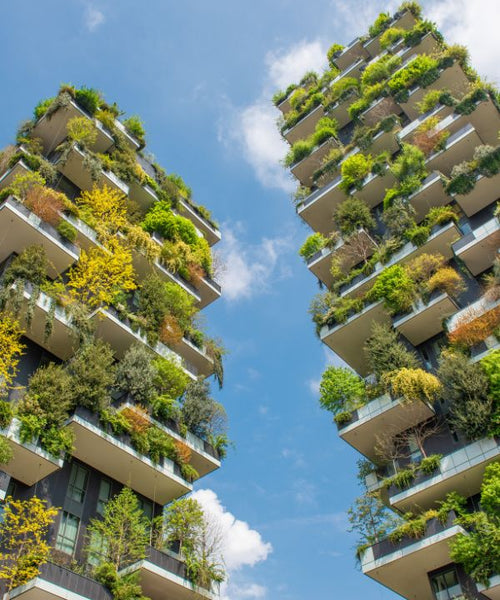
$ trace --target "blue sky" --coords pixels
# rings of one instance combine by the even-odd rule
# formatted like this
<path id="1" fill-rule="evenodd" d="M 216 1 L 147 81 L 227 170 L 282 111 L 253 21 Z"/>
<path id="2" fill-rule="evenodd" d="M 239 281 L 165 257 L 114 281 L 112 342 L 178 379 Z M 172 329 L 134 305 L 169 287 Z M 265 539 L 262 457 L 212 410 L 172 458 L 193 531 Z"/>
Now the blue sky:
<path id="1" fill-rule="evenodd" d="M 273 125 L 278 114 L 269 101 L 274 90 L 298 78 L 311 66 L 319 68 L 327 46 L 336 41 L 346 43 L 364 30 L 380 11 L 397 7 L 398 2 L 346 0 L 255 0 L 251 3 L 234 0 L 137 1 L 126 0 L 28 0 L 3 4 L 1 28 L 5 56 L 1 68 L 0 144 L 12 142 L 17 124 L 29 116 L 37 100 L 54 94 L 61 82 L 96 87 L 129 114 L 141 115 L 147 130 L 148 149 L 169 172 L 179 172 L 193 189 L 195 199 L 210 208 L 221 225 L 225 239 L 220 249 L 228 265 L 222 276 L 226 289 L 225 297 L 204 311 L 209 332 L 223 339 L 229 352 L 226 362 L 226 385 L 220 397 L 229 414 L 235 447 L 221 470 L 199 482 L 198 489 L 211 489 L 217 495 L 204 495 L 222 513 L 232 535 L 228 560 L 232 579 L 224 594 L 231 600 L 255 599 L 294 600 L 332 596 L 352 600 L 368 597 L 383 600 L 396 596 L 359 574 L 353 556 L 354 537 L 346 532 L 345 511 L 358 492 L 355 480 L 356 453 L 338 439 L 330 417 L 317 406 L 317 386 L 322 371 L 331 358 L 315 337 L 306 309 L 318 286 L 296 254 L 308 231 L 296 216 L 288 194 L 293 187 L 278 163 L 285 150 Z M 496 42 L 495 1 L 436 0 L 424 3 L 444 33 L 457 42 L 468 44 L 480 73 L 494 81 L 500 74 L 489 41 Z"/>

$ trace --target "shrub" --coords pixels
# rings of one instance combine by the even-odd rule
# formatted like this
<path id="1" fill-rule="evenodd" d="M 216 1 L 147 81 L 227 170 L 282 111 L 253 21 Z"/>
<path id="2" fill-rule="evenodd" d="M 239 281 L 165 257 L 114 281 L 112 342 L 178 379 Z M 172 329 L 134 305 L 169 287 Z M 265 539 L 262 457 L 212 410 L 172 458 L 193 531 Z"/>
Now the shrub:
<path id="1" fill-rule="evenodd" d="M 11 446 L 7 440 L 5 436 L 0 434 L 0 465 L 4 465 L 8 464 L 13 457 L 13 451 Z"/>
<path id="2" fill-rule="evenodd" d="M 357 189 L 361 189 L 365 178 L 371 171 L 373 163 L 372 157 L 369 155 L 366 156 L 361 153 L 358 153 L 349 157 L 342 163 L 341 172 L 342 178 L 341 187 L 346 191 L 353 187 Z"/>
<path id="3" fill-rule="evenodd" d="M 183 394 L 189 382 L 189 378 L 182 368 L 173 361 L 162 357 L 158 357 L 153 360 L 153 364 L 156 370 L 154 382 L 155 387 L 159 395 L 165 395 L 172 398 L 178 398 Z"/>
<path id="4" fill-rule="evenodd" d="M 22 252 L 14 258 L 5 271 L 3 279 L 4 285 L 9 285 L 17 281 L 30 282 L 36 286 L 40 286 L 46 281 L 49 264 L 44 247 L 40 245 L 34 245 L 24 248 Z"/>
<path id="5" fill-rule="evenodd" d="M 41 118 L 47 111 L 49 107 L 55 99 L 52 97 L 41 100 L 41 101 L 38 102 L 34 109 L 34 112 L 33 112 L 35 120 L 37 120 Z"/>
<path id="6" fill-rule="evenodd" d="M 434 207 L 430 209 L 426 216 L 426 221 L 429 226 L 432 227 L 436 225 L 441 225 L 445 224 L 449 222 L 453 222 L 458 223 L 459 218 L 455 210 L 451 206 L 447 205 L 443 206 Z"/>
<path id="7" fill-rule="evenodd" d="M 299 140 L 294 143 L 284 159 L 284 166 L 289 167 L 299 162 L 309 155 L 312 151 L 313 147 L 311 143 L 307 140 Z"/>
<path id="8" fill-rule="evenodd" d="M 211 435 L 215 436 L 225 432 L 226 424 L 226 416 L 223 407 L 209 396 L 209 384 L 205 381 L 196 381 L 189 384 L 182 399 L 181 414 L 183 422 L 189 431 L 205 439 Z"/>
<path id="9" fill-rule="evenodd" d="M 123 123 L 128 132 L 142 145 L 146 144 L 145 143 L 145 131 L 142 120 L 139 117 L 134 115 L 129 117 L 123 121 Z"/>
<path id="10" fill-rule="evenodd" d="M 461 195 L 465 195 L 474 189 L 476 182 L 476 172 L 469 163 L 466 161 L 455 165 L 454 165 L 451 171 L 449 182 L 445 185 L 445 190 L 447 194 L 452 195 L 456 194 Z"/>
<path id="11" fill-rule="evenodd" d="M 334 213 L 334 220 L 341 232 L 345 236 L 349 236 L 360 228 L 371 229 L 375 228 L 375 221 L 371 214 L 370 210 L 366 203 L 359 199 L 354 197 L 349 197 L 340 204 Z"/>
<path id="12" fill-rule="evenodd" d="M 336 414 L 333 419 L 334 419 L 335 423 L 340 427 L 349 422 L 351 422 L 350 421 L 352 417 L 352 413 L 349 411 L 343 411 Z"/>
<path id="13" fill-rule="evenodd" d="M 432 275 L 428 281 L 427 286 L 429 293 L 437 289 L 453 297 L 457 296 L 465 290 L 465 283 L 456 270 L 451 267 L 442 267 L 437 272 Z"/>
<path id="14" fill-rule="evenodd" d="M 74 117 L 69 120 L 66 126 L 69 140 L 76 143 L 84 148 L 89 148 L 97 141 L 97 131 L 94 122 L 85 117 Z"/>
<path id="15" fill-rule="evenodd" d="M 299 251 L 299 255 L 307 262 L 313 256 L 323 248 L 326 246 L 327 240 L 321 233 L 317 232 L 309 236 L 301 247 Z"/>
<path id="16" fill-rule="evenodd" d="M 439 454 L 435 454 L 429 456 L 422 459 L 419 466 L 419 470 L 423 472 L 424 474 L 429 475 L 435 472 L 439 467 L 443 456 Z"/>
<path id="17" fill-rule="evenodd" d="M 364 349 L 370 371 L 374 373 L 379 381 L 383 374 L 392 371 L 403 368 L 414 369 L 419 367 L 419 362 L 415 353 L 408 350 L 399 340 L 396 332 L 386 325 L 381 325 L 377 323 L 373 323 L 370 337 L 365 344 Z"/>
<path id="18" fill-rule="evenodd" d="M 386 55 L 373 63 L 369 64 L 362 74 L 361 81 L 363 90 L 367 87 L 381 82 L 388 78 L 393 71 L 401 64 L 401 58 L 397 56 Z"/>
<path id="19" fill-rule="evenodd" d="M 390 27 L 381 35 L 380 40 L 380 45 L 382 49 L 386 49 L 393 45 L 396 42 L 402 38 L 405 30 L 400 28 Z"/>
<path id="20" fill-rule="evenodd" d="M 10 402 L 4 400 L 0 400 L 0 428 L 4 429 L 9 426 L 13 417 L 13 411 L 12 406 Z"/>
<path id="21" fill-rule="evenodd" d="M 328 61 L 331 66 L 334 66 L 334 62 L 337 55 L 342 51 L 344 47 L 341 44 L 335 43 L 328 49 L 327 53 L 327 57 Z"/>
<path id="22" fill-rule="evenodd" d="M 76 241 L 78 232 L 74 226 L 65 220 L 61 220 L 57 226 L 57 230 L 60 235 L 69 241 L 73 243 Z"/>
<path id="23" fill-rule="evenodd" d="M 38 185 L 33 185 L 26 190 L 23 203 L 30 210 L 44 221 L 55 227 L 57 227 L 61 220 L 61 212 L 65 209 L 67 200 L 64 194 L 48 188 Z"/>
<path id="24" fill-rule="evenodd" d="M 389 25 L 392 20 L 389 13 L 380 13 L 373 24 L 369 28 L 369 33 L 370 37 L 374 38 L 386 29 Z"/>
<path id="25" fill-rule="evenodd" d="M 382 377 L 383 383 L 390 386 L 395 397 L 400 397 L 409 402 L 413 402 L 420 401 L 430 403 L 434 401 L 441 390 L 441 385 L 437 377 L 419 368 L 404 368 L 387 373 Z"/>
<path id="26" fill-rule="evenodd" d="M 390 484 L 395 486 L 401 490 L 410 487 L 414 480 L 416 475 L 415 468 L 411 467 L 400 471 L 397 474 L 390 478 Z"/>
<path id="27" fill-rule="evenodd" d="M 70 410 L 74 405 L 74 391 L 72 379 L 63 366 L 54 363 L 50 363 L 45 366 L 38 368 L 29 380 L 25 397 L 20 402 L 18 411 L 19 415 L 36 417 L 43 420 L 46 425 L 62 426 L 68 416 Z"/>
<path id="28" fill-rule="evenodd" d="M 430 233 L 430 228 L 426 225 L 416 225 L 405 232 L 405 236 L 407 240 L 411 242 L 416 246 L 420 247 L 426 242 L 429 237 Z"/>
<path id="29" fill-rule="evenodd" d="M 411 309 L 415 294 L 415 284 L 405 269 L 400 264 L 395 264 L 385 269 L 378 277 L 370 293 L 370 297 L 374 299 L 383 299 L 387 309 L 392 313 L 406 312 Z"/>
<path id="30" fill-rule="evenodd" d="M 85 86 L 75 91 L 75 99 L 80 106 L 91 115 L 93 116 L 102 103 L 102 98 L 100 93 L 96 90 L 92 88 L 87 88 Z"/>
<path id="31" fill-rule="evenodd" d="M 422 253 L 407 263 L 407 269 L 409 273 L 411 273 L 412 278 L 418 286 L 427 286 L 429 280 L 436 271 L 445 265 L 446 259 L 439 253 L 434 254 Z"/>
<path id="32" fill-rule="evenodd" d="M 440 103 L 440 99 L 443 92 L 442 90 L 429 90 L 424 96 L 421 101 L 417 103 L 417 107 L 420 114 L 424 114 L 430 111 Z"/>
<path id="33" fill-rule="evenodd" d="M 320 403 L 321 407 L 336 415 L 347 411 L 351 411 L 355 408 L 365 403 L 366 396 L 365 383 L 361 378 L 346 368 L 330 366 L 324 371 L 320 385 Z"/>
<path id="34" fill-rule="evenodd" d="M 392 94 L 396 94 L 396 93 L 409 88 L 413 85 L 420 82 L 429 72 L 437 69 L 438 65 L 438 60 L 424 54 L 418 56 L 405 67 L 397 72 L 389 79 L 388 84 Z"/>
<path id="35" fill-rule="evenodd" d="M 402 238 L 407 232 L 409 230 L 415 227 L 415 217 L 416 211 L 410 203 L 402 199 L 399 198 L 394 201 L 392 205 L 385 209 L 383 213 L 382 218 L 386 226 L 389 233 L 396 238 Z"/>
<path id="36" fill-rule="evenodd" d="M 402 182 L 414 176 L 418 176 L 422 180 L 427 174 L 425 167 L 425 156 L 423 152 L 411 144 L 403 143 L 402 146 L 402 152 L 394 161 L 391 166 L 391 171 L 398 181 Z"/>
<path id="37" fill-rule="evenodd" d="M 488 379 L 489 394 L 495 403 L 500 407 L 500 350 L 498 349 L 492 351 L 478 363 Z"/>
<path id="38" fill-rule="evenodd" d="M 155 394 L 155 389 L 154 382 L 157 372 L 152 361 L 153 357 L 153 353 L 142 343 L 136 343 L 129 348 L 118 365 L 116 371 L 116 386 L 120 391 L 131 394 L 136 402 L 148 405 L 152 400 Z"/>
<path id="39" fill-rule="evenodd" d="M 500 305 L 481 315 L 477 315 L 471 310 L 461 318 L 454 330 L 448 334 L 450 343 L 459 347 L 470 348 L 481 342 L 494 333 L 500 323 Z"/>

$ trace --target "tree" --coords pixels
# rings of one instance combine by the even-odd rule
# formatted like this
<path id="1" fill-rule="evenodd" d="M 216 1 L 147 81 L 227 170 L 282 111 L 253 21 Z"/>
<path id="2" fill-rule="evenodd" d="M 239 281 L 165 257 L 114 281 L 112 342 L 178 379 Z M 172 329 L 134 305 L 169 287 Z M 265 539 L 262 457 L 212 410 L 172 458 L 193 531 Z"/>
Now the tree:
<path id="1" fill-rule="evenodd" d="M 131 394 L 136 402 L 142 403 L 148 405 L 152 400 L 155 394 L 155 386 L 154 384 L 157 373 L 153 360 L 153 354 L 143 343 L 136 343 L 129 348 L 118 365 L 116 375 L 116 387 L 121 391 Z"/>
<path id="2" fill-rule="evenodd" d="M 36 286 L 40 286 L 46 281 L 49 264 L 44 247 L 40 245 L 33 245 L 25 248 L 19 255 L 14 258 L 5 271 L 3 279 L 4 285 L 8 285 L 13 283 L 18 280 L 27 281 Z"/>
<path id="3" fill-rule="evenodd" d="M 398 370 L 386 373 L 382 377 L 382 381 L 389 386 L 392 392 L 396 397 L 400 397 L 409 402 L 420 401 L 430 403 L 434 401 L 441 390 L 441 384 L 437 377 L 419 368 L 413 369 L 403 367 Z"/>
<path id="4" fill-rule="evenodd" d="M 59 427 L 64 423 L 73 404 L 73 390 L 72 379 L 63 366 L 54 363 L 50 363 L 45 366 L 40 366 L 29 379 L 27 393 L 20 404 L 19 410 L 20 414 L 27 414 L 36 415 L 43 418 L 46 424 L 53 424 Z"/>
<path id="5" fill-rule="evenodd" d="M 17 367 L 22 353 L 25 347 L 20 340 L 23 332 L 18 323 L 12 316 L 4 312 L 0 314 L 0 393 L 5 393 L 8 387 L 12 384 L 17 372 Z"/>
<path id="6" fill-rule="evenodd" d="M 115 573 L 145 557 L 146 546 L 149 540 L 148 529 L 148 521 L 141 509 L 137 497 L 131 489 L 124 487 L 120 493 L 106 503 L 103 514 L 102 519 L 93 518 L 87 528 L 88 534 L 86 552 L 99 556 L 101 565 L 105 564 L 113 566 Z"/>
<path id="7" fill-rule="evenodd" d="M 419 362 L 415 353 L 407 349 L 399 340 L 396 332 L 392 330 L 389 326 L 376 323 L 373 323 L 370 337 L 365 344 L 364 349 L 370 369 L 376 376 L 379 381 L 384 373 L 400 369 L 404 367 L 412 369 L 419 367 Z"/>
<path id="8" fill-rule="evenodd" d="M 101 340 L 97 340 L 83 345 L 78 351 L 68 365 L 68 370 L 72 378 L 73 405 L 80 405 L 88 408 L 95 412 L 100 412 L 109 405 L 110 399 L 109 390 L 115 380 L 115 368 L 112 349 L 109 345 Z"/>
<path id="9" fill-rule="evenodd" d="M 183 397 L 182 401 L 181 412 L 182 420 L 187 429 L 202 438 L 216 437 L 225 433 L 227 426 L 226 414 L 222 405 L 214 401 L 209 395 L 209 386 L 208 382 L 202 380 L 198 380 L 189 384 Z"/>
<path id="10" fill-rule="evenodd" d="M 154 382 L 156 389 L 160 395 L 166 395 L 173 399 L 179 397 L 184 393 L 189 381 L 189 377 L 180 366 L 179 366 L 172 360 L 167 359 L 163 357 L 157 357 L 153 360 L 153 364 L 156 371 Z"/>
<path id="11" fill-rule="evenodd" d="M 121 193 L 106 186 L 101 187 L 96 186 L 90 191 L 84 191 L 76 201 L 84 218 L 96 231 L 101 241 L 106 242 L 120 230 L 126 227 L 127 223 L 126 197 Z"/>
<path id="12" fill-rule="evenodd" d="M 348 197 L 339 205 L 334 214 L 334 221 L 338 226 L 343 236 L 349 236 L 361 228 L 368 229 L 373 229 L 375 226 L 375 221 L 367 204 L 361 200 L 355 197 Z"/>
<path id="13" fill-rule="evenodd" d="M 454 427 L 461 431 L 470 439 L 476 439 L 482 437 L 487 433 L 492 422 L 493 404 L 492 398 L 488 396 L 489 381 L 480 364 L 470 362 L 467 356 L 458 351 L 444 350 L 441 354 L 439 362 L 438 376 L 442 384 L 441 398 L 450 404 L 450 420 Z"/>
<path id="14" fill-rule="evenodd" d="M 136 288 L 131 252 L 118 239 L 110 238 L 107 242 L 107 250 L 100 247 L 94 248 L 88 251 L 82 250 L 78 263 L 69 270 L 68 277 L 68 285 L 74 298 L 93 308 L 110 304 L 117 293 L 130 291 Z"/>
<path id="15" fill-rule="evenodd" d="M 11 497 L 7 498 L 4 505 L 3 516 L 0 526 L 0 579 L 5 580 L 7 591 L 24 584 L 38 575 L 40 565 L 46 562 L 49 556 L 50 548 L 46 540 L 49 528 L 52 524 L 59 509 L 52 507 L 48 507 L 46 502 L 34 496 L 28 500 L 15 500 Z"/>
<path id="16" fill-rule="evenodd" d="M 192 551 L 198 542 L 204 522 L 204 514 L 201 506 L 198 501 L 193 498 L 182 498 L 173 502 L 168 506 L 162 519 L 162 539 L 160 539 L 161 546 L 171 547 L 175 543 L 179 542 L 179 554 Z"/>
<path id="17" fill-rule="evenodd" d="M 396 199 L 392 205 L 384 210 L 383 215 L 383 220 L 390 234 L 398 238 L 402 238 L 406 231 L 415 226 L 415 217 L 416 211 L 410 203 L 402 199 Z"/>
<path id="18" fill-rule="evenodd" d="M 358 405 L 363 404 L 366 396 L 365 384 L 363 380 L 349 369 L 340 367 L 330 366 L 323 373 L 320 385 L 320 403 L 321 407 L 335 414 L 346 411 L 352 411 Z"/>

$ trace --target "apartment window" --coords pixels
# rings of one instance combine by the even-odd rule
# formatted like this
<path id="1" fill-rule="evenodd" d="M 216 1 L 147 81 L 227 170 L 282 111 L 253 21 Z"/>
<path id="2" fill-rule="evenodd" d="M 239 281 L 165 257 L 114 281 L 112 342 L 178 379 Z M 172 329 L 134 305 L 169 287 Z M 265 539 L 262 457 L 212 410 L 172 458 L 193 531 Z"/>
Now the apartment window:
<path id="1" fill-rule="evenodd" d="M 138 503 L 140 508 L 146 517 L 147 519 L 151 520 L 153 516 L 153 506 L 151 502 L 143 499 L 138 498 L 139 502 Z"/>
<path id="2" fill-rule="evenodd" d="M 455 569 L 454 568 L 431 577 L 431 584 L 436 600 L 451 600 L 463 598 L 463 591 L 457 577 Z"/>
<path id="3" fill-rule="evenodd" d="M 111 495 L 111 482 L 106 479 L 101 479 L 97 504 L 97 513 L 103 515 L 105 506 L 109 499 Z"/>
<path id="4" fill-rule="evenodd" d="M 78 464 L 73 463 L 67 492 L 67 497 L 76 502 L 83 503 L 84 501 L 89 473 L 87 469 Z"/>
<path id="5" fill-rule="evenodd" d="M 61 551 L 71 555 L 73 554 L 75 550 L 79 527 L 79 518 L 65 511 L 62 514 L 56 541 L 56 548 Z"/>

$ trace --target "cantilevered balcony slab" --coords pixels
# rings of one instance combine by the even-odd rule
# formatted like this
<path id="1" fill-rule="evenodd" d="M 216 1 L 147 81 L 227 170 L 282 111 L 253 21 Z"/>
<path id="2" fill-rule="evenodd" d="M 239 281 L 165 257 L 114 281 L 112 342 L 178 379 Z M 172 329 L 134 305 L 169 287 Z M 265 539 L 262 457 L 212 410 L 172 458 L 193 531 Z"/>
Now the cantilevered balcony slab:
<path id="1" fill-rule="evenodd" d="M 185 437 L 181 436 L 174 422 L 171 426 L 160 422 L 149 415 L 145 417 L 153 425 L 160 429 L 175 441 L 186 446 L 190 450 L 191 454 L 189 462 L 196 470 L 201 477 L 219 468 L 221 464 L 217 451 L 207 442 L 194 434 L 188 431 Z M 119 410 L 136 410 L 136 406 L 131 401 L 127 400 L 120 406 Z"/>
<path id="2" fill-rule="evenodd" d="M 484 471 L 487 465 L 500 459 L 500 443 L 493 438 L 489 438 L 476 441 L 443 457 L 439 467 L 435 474 L 429 475 L 418 474 L 411 486 L 402 491 L 393 486 L 389 490 L 389 499 L 391 506 L 402 512 L 418 512 L 439 506 L 439 502 L 450 492 L 456 492 L 467 498 L 480 492 Z"/>
<path id="3" fill-rule="evenodd" d="M 465 195 L 455 195 L 454 198 L 467 216 L 473 215 L 496 200 L 500 198 L 500 173 L 490 178 L 480 175 L 477 177 L 475 186 L 472 191 Z"/>
<path id="4" fill-rule="evenodd" d="M 341 288 L 341 296 L 356 297 L 362 296 L 371 289 L 379 275 L 388 267 L 395 264 L 404 264 L 424 253 L 432 254 L 439 253 L 447 259 L 453 258 L 453 253 L 451 245 L 456 239 L 460 237 L 460 233 L 455 223 L 451 222 L 440 226 L 436 227 L 425 243 L 418 246 L 411 242 L 406 243 L 401 249 L 392 255 L 390 259 L 386 264 L 378 263 L 376 264 L 373 272 L 367 275 L 362 274 Z"/>
<path id="5" fill-rule="evenodd" d="M 500 575 L 495 575 L 489 579 L 489 585 L 477 584 L 477 589 L 482 595 L 490 600 L 500 600 Z"/>
<path id="6" fill-rule="evenodd" d="M 204 236 L 207 240 L 211 247 L 221 240 L 221 233 L 217 227 L 203 216 L 194 204 L 192 204 L 181 198 L 177 209 L 180 215 L 190 220 L 195 226 Z"/>
<path id="7" fill-rule="evenodd" d="M 148 343 L 145 337 L 139 330 L 134 331 L 127 319 L 120 318 L 119 313 L 111 307 L 96 309 L 89 318 L 95 323 L 97 336 L 107 342 L 111 347 L 115 355 L 118 359 L 122 358 L 131 345 L 138 342 L 146 345 L 158 354 L 173 361 L 183 368 L 186 373 L 194 380 L 199 374 L 197 367 L 186 360 L 182 360 L 178 354 L 160 342 L 153 348 Z"/>
<path id="8" fill-rule="evenodd" d="M 449 203 L 451 199 L 446 193 L 444 187 L 444 183 L 441 176 L 438 172 L 433 172 L 423 181 L 419 189 L 414 192 L 408 199 L 410 203 L 416 211 L 416 220 L 418 224 L 423 220 L 431 208 L 443 206 Z"/>
<path id="9" fill-rule="evenodd" d="M 421 87 L 417 87 L 410 90 L 408 101 L 400 104 L 402 108 L 411 121 L 415 119 L 419 116 L 418 105 L 430 90 L 441 90 L 445 89 L 449 90 L 454 97 L 461 98 L 469 89 L 470 83 L 459 64 L 456 62 L 451 66 L 442 70 L 437 80 L 425 88 Z"/>
<path id="10" fill-rule="evenodd" d="M 50 315 L 52 307 L 55 301 L 44 293 L 40 292 L 34 307 L 33 317 L 29 327 L 26 318 L 32 299 L 32 295 L 33 289 L 30 283 L 25 283 L 19 315 L 20 323 L 24 330 L 24 335 L 29 339 L 50 352 L 62 360 L 67 360 L 72 356 L 76 348 L 76 341 L 71 324 L 71 320 L 66 314 L 64 308 L 58 305 L 55 306 L 53 319 Z M 52 322 L 52 330 L 50 335 L 47 339 L 46 332 L 46 323 L 49 318 Z"/>
<path id="11" fill-rule="evenodd" d="M 360 312 L 351 316 L 343 323 L 332 326 L 333 327 L 325 326 L 321 329 L 320 336 L 321 340 L 329 347 L 360 375 L 364 376 L 368 375 L 369 370 L 363 348 L 364 344 L 371 334 L 371 327 L 374 322 L 381 324 L 386 323 L 390 323 L 390 318 L 385 309 L 381 300 L 366 307 Z"/>
<path id="12" fill-rule="evenodd" d="M 24 585 L 15 588 L 3 596 L 3 600 L 112 600 L 112 595 L 110 591 L 96 581 L 50 562 L 41 565 L 39 574 Z"/>
<path id="13" fill-rule="evenodd" d="M 31 486 L 63 467 L 63 463 L 62 459 L 55 458 L 36 444 L 28 442 L 21 442 L 19 432 L 21 423 L 15 417 L 7 429 L 0 429 L 0 435 L 5 437 L 13 453 L 12 459 L 6 464 L 2 464 L 2 470 L 12 477 L 28 486 Z"/>
<path id="14" fill-rule="evenodd" d="M 332 218 L 334 212 L 338 206 L 346 197 L 344 191 L 340 188 L 341 176 L 338 176 L 323 187 L 312 193 L 297 210 L 298 215 L 314 230 L 326 235 L 332 230 L 333 224 Z"/>
<path id="15" fill-rule="evenodd" d="M 432 32 L 430 32 L 423 36 L 419 43 L 414 46 L 410 46 L 404 45 L 404 40 L 395 43 L 389 50 L 392 54 L 399 56 L 403 62 L 413 54 L 425 54 L 430 55 L 439 50 L 439 44 Z"/>
<path id="16" fill-rule="evenodd" d="M 333 282 L 333 277 L 330 271 L 332 259 L 338 257 L 340 260 L 340 267 L 345 274 L 359 262 L 359 254 L 356 253 L 356 248 L 363 248 L 367 257 L 371 256 L 376 248 L 376 243 L 365 229 L 361 229 L 351 235 L 347 241 L 342 238 L 340 238 L 333 248 L 324 248 L 315 254 L 307 261 L 307 265 L 310 271 L 323 283 L 329 288 Z"/>
<path id="17" fill-rule="evenodd" d="M 454 516 L 450 516 L 447 523 L 443 525 L 436 519 L 429 521 L 427 525 L 425 536 L 421 539 L 405 538 L 399 543 L 393 543 L 386 539 L 365 550 L 361 559 L 362 572 L 405 598 L 415 600 L 436 600 L 426 574 L 450 563 L 449 544 L 459 534 L 464 532 L 461 526 L 453 524 Z"/>
<path id="18" fill-rule="evenodd" d="M 102 170 L 98 180 L 94 181 L 91 176 L 90 170 L 86 168 L 84 160 L 86 154 L 75 144 L 70 151 L 66 162 L 62 163 L 59 157 L 55 159 L 54 163 L 58 170 L 80 189 L 86 191 L 90 190 L 96 185 L 101 186 L 105 185 L 122 194 L 128 195 L 129 191 L 129 186 L 118 178 L 115 174 L 109 171 Z"/>
<path id="19" fill-rule="evenodd" d="M 458 307 L 454 300 L 446 293 L 439 293 L 426 304 L 421 301 L 418 302 L 410 313 L 400 316 L 395 317 L 393 321 L 393 326 L 403 335 L 407 338 L 410 343 L 416 346 L 443 331 L 443 320 L 457 311 Z"/>
<path id="20" fill-rule="evenodd" d="M 447 322 L 447 329 L 450 334 L 460 326 L 466 323 L 469 323 L 491 311 L 498 311 L 500 306 L 500 299 L 491 300 L 484 296 L 483 296 L 476 301 L 470 304 L 461 310 L 455 313 Z"/>
<path id="21" fill-rule="evenodd" d="M 192 365 L 195 369 L 197 374 L 207 377 L 213 374 L 214 368 L 213 360 L 208 356 L 205 349 L 197 347 L 195 344 L 186 338 L 182 338 L 180 342 L 176 344 L 172 344 L 173 349 L 188 365 Z"/>
<path id="22" fill-rule="evenodd" d="M 399 131 L 398 137 L 401 143 L 412 143 L 412 140 L 418 129 L 429 119 L 434 117 L 439 119 L 439 122 L 441 122 L 451 115 L 453 115 L 453 107 L 439 104 L 424 114 L 419 115 Z"/>
<path id="23" fill-rule="evenodd" d="M 466 160 L 470 160 L 476 147 L 482 143 L 478 134 L 471 124 L 468 124 L 448 138 L 445 148 L 430 155 L 426 161 L 426 167 L 429 171 L 434 170 L 440 171 L 446 175 L 449 176 L 454 165 Z"/>
<path id="24" fill-rule="evenodd" d="M 324 159 L 328 154 L 331 149 L 339 145 L 335 138 L 330 138 L 322 144 L 317 147 L 312 153 L 294 165 L 291 169 L 292 174 L 297 178 L 302 185 L 307 186 L 311 186 L 313 182 L 313 175 L 322 165 Z"/>
<path id="25" fill-rule="evenodd" d="M 413 28 L 416 23 L 416 19 L 411 12 L 407 11 L 398 16 L 390 25 L 391 28 L 395 28 L 407 30 Z M 380 39 L 383 33 L 382 31 L 381 33 L 364 43 L 364 48 L 372 58 L 378 55 L 381 50 L 380 43 Z"/>
<path id="26" fill-rule="evenodd" d="M 397 135 L 398 127 L 391 131 L 380 131 L 373 139 L 370 145 L 368 150 L 371 154 L 375 156 L 387 150 L 392 156 L 399 149 L 399 145 Z"/>
<path id="27" fill-rule="evenodd" d="M 456 256 L 462 260 L 467 266 L 470 272 L 475 276 L 481 273 L 492 266 L 500 247 L 500 223 L 498 218 L 494 217 L 475 229 L 453 245 L 453 250 Z"/>
<path id="28" fill-rule="evenodd" d="M 354 102 L 359 96 L 359 94 L 357 90 L 353 88 L 343 99 L 339 100 L 329 108 L 325 111 L 327 116 L 336 120 L 338 124 L 338 128 L 341 129 L 351 121 L 351 118 L 348 111 L 350 104 Z"/>
<path id="29" fill-rule="evenodd" d="M 383 201 L 386 189 L 392 187 L 395 182 L 395 177 L 389 169 L 386 169 L 386 171 L 379 175 L 371 174 L 366 177 L 363 183 L 363 187 L 355 194 L 362 200 L 371 208 L 375 207 Z"/>
<path id="30" fill-rule="evenodd" d="M 16 178 L 16 177 L 25 175 L 32 170 L 20 159 L 15 165 L 5 171 L 0 177 L 0 189 L 2 190 L 12 186 Z"/>
<path id="31" fill-rule="evenodd" d="M 2 234 L 0 238 L 0 262 L 14 252 L 19 254 L 27 247 L 31 245 L 42 245 L 45 251 L 49 262 L 49 275 L 54 277 L 66 270 L 79 259 L 80 249 L 59 234 L 55 228 L 43 221 L 13 197 L 9 196 L 0 206 L 0 230 Z"/>
<path id="32" fill-rule="evenodd" d="M 313 109 L 303 117 L 292 127 L 285 131 L 284 130 L 283 136 L 291 145 L 300 139 L 305 139 L 314 133 L 316 125 L 320 119 L 324 116 L 324 110 L 322 104 Z"/>
<path id="33" fill-rule="evenodd" d="M 393 398 L 388 394 L 384 394 L 354 411 L 350 421 L 338 427 L 340 437 L 366 457 L 375 463 L 379 460 L 375 450 L 378 436 L 383 432 L 392 436 L 397 434 L 432 417 L 435 413 L 431 406 L 421 401 L 407 402 L 400 399 Z"/>
<path id="34" fill-rule="evenodd" d="M 363 43 L 359 38 L 357 38 L 346 46 L 344 48 L 341 52 L 334 60 L 335 65 L 342 71 L 344 71 L 361 58 L 365 59 L 369 58 L 369 53 L 363 48 Z"/>
<path id="35" fill-rule="evenodd" d="M 158 201 L 158 198 L 154 190 L 145 184 L 143 185 L 136 181 L 129 183 L 129 199 L 135 202 L 145 211 L 146 211 L 152 206 L 154 202 Z"/>
<path id="36" fill-rule="evenodd" d="M 193 486 L 181 476 L 179 468 L 171 460 L 164 458 L 161 464 L 155 464 L 147 457 L 136 451 L 131 445 L 128 437 L 112 435 L 104 431 L 99 422 L 98 416 L 80 407 L 68 421 L 67 427 L 74 432 L 75 438 L 73 456 L 108 476 L 131 488 L 148 498 L 162 505 L 191 491 Z"/>
<path id="37" fill-rule="evenodd" d="M 141 145 L 139 141 L 129 132 L 125 126 L 119 119 L 115 119 L 115 125 L 120 131 L 123 135 L 126 143 L 128 144 L 131 149 L 135 151 L 140 149 Z"/>
<path id="38" fill-rule="evenodd" d="M 209 590 L 196 585 L 190 582 L 187 577 L 187 569 L 185 563 L 174 552 L 160 551 L 148 546 L 146 558 L 132 565 L 121 571 L 119 575 L 124 575 L 134 573 L 138 574 L 141 587 L 143 594 L 152 600 L 162 600 L 173 598 L 177 600 L 216 600 L 218 595 Z"/>
<path id="39" fill-rule="evenodd" d="M 399 115 L 401 113 L 401 109 L 391 96 L 382 96 L 382 97 L 375 99 L 365 111 L 361 113 L 360 117 L 363 123 L 368 126 L 373 127 L 380 121 L 386 117 L 393 114 Z"/>
<path id="40" fill-rule="evenodd" d="M 43 115 L 36 123 L 31 133 L 32 137 L 41 139 L 45 153 L 48 154 L 57 148 L 66 138 L 68 134 L 67 129 L 67 125 L 70 120 L 77 117 L 82 118 L 86 118 L 94 124 L 96 132 L 96 140 L 91 149 L 96 152 L 103 153 L 110 149 L 114 145 L 114 140 L 111 134 L 98 119 L 92 117 L 77 105 L 72 99 L 68 105 L 62 106 L 49 116 Z"/>

